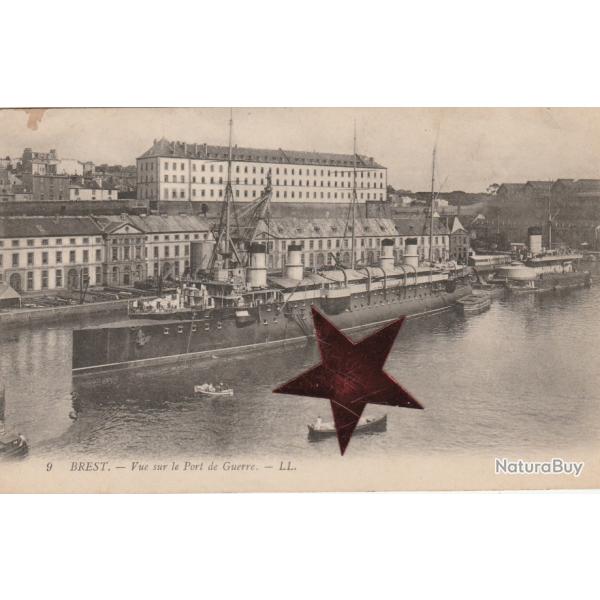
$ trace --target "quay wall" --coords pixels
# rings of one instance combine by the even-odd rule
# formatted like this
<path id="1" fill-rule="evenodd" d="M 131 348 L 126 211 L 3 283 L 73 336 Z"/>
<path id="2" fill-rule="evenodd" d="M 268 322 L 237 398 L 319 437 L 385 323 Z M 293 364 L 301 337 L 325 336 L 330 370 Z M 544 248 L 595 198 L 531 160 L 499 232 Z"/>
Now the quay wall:
<path id="1" fill-rule="evenodd" d="M 122 300 L 114 300 L 103 302 L 91 303 L 76 305 L 27 309 L 20 309 L 12 311 L 0 312 L 0 326 L 4 327 L 35 324 L 38 323 L 43 324 L 63 321 L 107 313 L 109 313 L 117 319 L 127 317 L 127 299 Z"/>
<path id="2" fill-rule="evenodd" d="M 118 215 L 122 213 L 139 214 L 146 212 L 147 208 L 135 206 L 135 201 L 125 199 L 110 201 L 29 201 L 0 203 L 0 216 L 4 217 L 17 216 L 79 216 L 92 215 L 103 216 Z"/>

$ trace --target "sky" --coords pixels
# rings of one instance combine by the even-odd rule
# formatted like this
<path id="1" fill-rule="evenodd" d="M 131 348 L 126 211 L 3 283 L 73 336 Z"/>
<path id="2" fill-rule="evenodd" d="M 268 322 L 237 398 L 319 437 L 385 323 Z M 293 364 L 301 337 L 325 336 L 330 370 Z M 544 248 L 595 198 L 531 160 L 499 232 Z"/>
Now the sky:
<path id="1" fill-rule="evenodd" d="M 356 127 L 358 153 L 369 156 L 388 168 L 388 182 L 395 187 L 417 191 L 431 188 L 432 149 L 436 145 L 436 190 L 484 191 L 491 183 L 516 182 L 562 178 L 600 178 L 600 109 L 525 108 L 521 109 L 457 108 L 233 108 L 233 143 L 242 146 L 352 153 L 354 122 Z M 25 146 L 41 152 L 55 147 L 60 157 L 112 164 L 135 164 L 135 159 L 152 145 L 154 138 L 191 142 L 227 145 L 229 108 L 93 109 L 47 109 L 39 119 L 22 109 L 0 109 L 0 155 L 20 156 Z"/>

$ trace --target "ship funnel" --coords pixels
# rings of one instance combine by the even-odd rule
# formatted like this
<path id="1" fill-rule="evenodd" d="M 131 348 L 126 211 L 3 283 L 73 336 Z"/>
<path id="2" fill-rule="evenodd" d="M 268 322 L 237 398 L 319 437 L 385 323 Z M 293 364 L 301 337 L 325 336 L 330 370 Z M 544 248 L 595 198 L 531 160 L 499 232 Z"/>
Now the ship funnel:
<path id="1" fill-rule="evenodd" d="M 394 255 L 393 251 L 394 245 L 394 241 L 391 239 L 383 239 L 381 244 L 380 267 L 384 269 L 392 269 L 394 265 Z"/>
<path id="2" fill-rule="evenodd" d="M 264 244 L 256 243 L 252 243 L 249 248 L 250 256 L 250 265 L 247 269 L 247 282 L 250 287 L 255 288 L 262 288 L 266 287 L 267 281 L 266 256 L 266 249 Z"/>
<path id="3" fill-rule="evenodd" d="M 405 244 L 404 264 L 414 267 L 416 269 L 419 263 L 417 247 L 418 242 L 417 238 L 407 238 Z"/>
<path id="4" fill-rule="evenodd" d="M 542 253 L 542 230 L 540 226 L 528 227 L 528 244 L 529 250 L 532 255 L 537 255 Z"/>
<path id="5" fill-rule="evenodd" d="M 289 245 L 285 269 L 285 274 L 287 278 L 294 280 L 301 281 L 303 278 L 303 266 L 301 260 L 301 254 L 302 246 L 298 245 Z"/>

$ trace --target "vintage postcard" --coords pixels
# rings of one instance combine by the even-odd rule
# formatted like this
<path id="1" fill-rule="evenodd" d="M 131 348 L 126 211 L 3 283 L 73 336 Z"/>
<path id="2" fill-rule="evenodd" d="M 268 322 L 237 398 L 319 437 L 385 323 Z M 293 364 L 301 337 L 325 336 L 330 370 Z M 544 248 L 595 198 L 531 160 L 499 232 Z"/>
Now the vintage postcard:
<path id="1" fill-rule="evenodd" d="M 600 341 L 598 269 L 600 264 L 600 109 L 352 109 L 282 108 L 46 109 L 0 109 L 0 492 L 155 492 L 441 490 L 592 488 L 600 486 Z"/>

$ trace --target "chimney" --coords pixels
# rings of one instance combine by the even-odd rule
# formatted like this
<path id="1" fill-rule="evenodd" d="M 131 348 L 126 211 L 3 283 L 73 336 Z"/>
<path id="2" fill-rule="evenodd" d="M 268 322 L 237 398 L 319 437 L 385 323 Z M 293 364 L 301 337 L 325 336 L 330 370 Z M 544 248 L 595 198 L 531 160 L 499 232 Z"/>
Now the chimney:
<path id="1" fill-rule="evenodd" d="M 298 245 L 289 245 L 285 269 L 285 273 L 287 278 L 297 281 L 301 281 L 303 278 L 303 266 L 301 260 L 301 254 L 302 246 Z"/>
<path id="2" fill-rule="evenodd" d="M 252 243 L 249 248 L 250 256 L 250 265 L 247 269 L 247 282 L 250 287 L 255 288 L 262 288 L 266 287 L 267 281 L 266 276 L 267 272 L 266 265 L 266 248 L 264 244 L 256 243 Z"/>
<path id="3" fill-rule="evenodd" d="M 407 238 L 405 244 L 404 264 L 408 266 L 412 266 L 416 269 L 419 263 L 418 256 L 417 245 L 418 241 L 416 237 L 412 238 Z"/>
<path id="4" fill-rule="evenodd" d="M 535 256 L 542 253 L 542 230 L 540 226 L 528 227 L 528 244 L 530 253 Z"/>
<path id="5" fill-rule="evenodd" d="M 394 242 L 392 239 L 384 239 L 381 243 L 380 268 L 384 269 L 392 269 L 394 265 L 394 256 L 393 252 Z"/>

